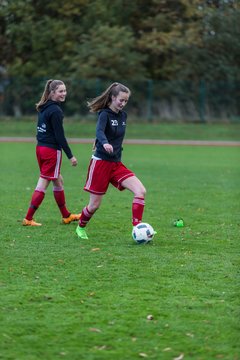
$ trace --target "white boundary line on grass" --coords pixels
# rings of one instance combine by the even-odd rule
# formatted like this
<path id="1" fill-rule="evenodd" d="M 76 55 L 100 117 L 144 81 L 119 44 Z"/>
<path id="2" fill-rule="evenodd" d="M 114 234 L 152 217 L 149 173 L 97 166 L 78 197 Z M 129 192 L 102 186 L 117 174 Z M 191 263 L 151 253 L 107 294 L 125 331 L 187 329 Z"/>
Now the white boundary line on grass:
<path id="1" fill-rule="evenodd" d="M 240 147 L 240 141 L 229 141 L 195 140 L 161 140 L 141 139 L 127 139 L 123 142 L 126 144 L 130 144 L 151 145 L 174 145 L 197 146 L 227 146 Z M 0 137 L 0 142 L 26 142 L 31 143 L 36 142 L 36 137 Z M 78 144 L 83 143 L 87 144 L 89 143 L 93 143 L 94 139 L 86 138 L 68 138 L 68 142 L 74 144 Z"/>

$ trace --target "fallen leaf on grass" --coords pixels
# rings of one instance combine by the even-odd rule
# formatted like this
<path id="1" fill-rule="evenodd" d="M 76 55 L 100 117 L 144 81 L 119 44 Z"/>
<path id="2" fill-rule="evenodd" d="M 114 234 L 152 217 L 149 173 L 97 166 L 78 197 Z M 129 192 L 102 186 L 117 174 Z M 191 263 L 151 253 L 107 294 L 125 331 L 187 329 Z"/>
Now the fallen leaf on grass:
<path id="1" fill-rule="evenodd" d="M 154 319 L 153 315 L 148 315 L 147 318 L 147 320 L 153 320 Z"/>
<path id="2" fill-rule="evenodd" d="M 99 333 L 102 331 L 100 329 L 96 328 L 89 328 L 89 331 L 93 332 L 97 332 Z"/>
<path id="3" fill-rule="evenodd" d="M 177 357 L 173 358 L 173 360 L 182 360 L 184 358 L 184 354 L 181 354 Z"/>
<path id="4" fill-rule="evenodd" d="M 62 259 L 58 259 L 58 261 L 57 262 L 61 264 L 65 264 L 65 261 Z"/>
<path id="5" fill-rule="evenodd" d="M 145 353 L 139 353 L 140 358 L 141 357 L 144 357 L 145 358 L 149 356 Z"/>
<path id="6" fill-rule="evenodd" d="M 96 346 L 95 348 L 98 350 L 104 350 L 108 347 L 105 345 L 101 345 L 103 346 Z"/>
<path id="7" fill-rule="evenodd" d="M 90 250 L 94 252 L 95 251 L 100 251 L 100 248 L 93 248 Z"/>
<path id="8" fill-rule="evenodd" d="M 164 353 L 165 352 L 173 350 L 169 347 L 163 349 Z"/>

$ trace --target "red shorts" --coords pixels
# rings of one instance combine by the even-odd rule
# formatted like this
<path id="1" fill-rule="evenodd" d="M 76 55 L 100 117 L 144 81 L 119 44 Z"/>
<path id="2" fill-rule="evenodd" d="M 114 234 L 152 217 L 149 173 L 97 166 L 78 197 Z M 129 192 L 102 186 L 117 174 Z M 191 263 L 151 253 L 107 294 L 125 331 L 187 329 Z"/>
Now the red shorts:
<path id="1" fill-rule="evenodd" d="M 60 170 L 62 159 L 62 154 L 61 150 L 58 150 L 42 146 L 37 146 L 36 149 L 36 154 L 40 170 L 40 177 L 44 178 L 48 180 L 54 180 L 58 178 L 60 174 Z"/>
<path id="2" fill-rule="evenodd" d="M 124 180 L 135 175 L 133 172 L 128 169 L 120 162 L 113 162 L 102 160 L 97 160 L 93 158 L 90 163 L 88 170 L 87 178 L 86 183 L 84 187 L 84 190 L 94 194 L 98 194 L 101 195 L 105 194 L 107 190 L 110 183 L 121 191 L 125 189 L 121 184 Z"/>

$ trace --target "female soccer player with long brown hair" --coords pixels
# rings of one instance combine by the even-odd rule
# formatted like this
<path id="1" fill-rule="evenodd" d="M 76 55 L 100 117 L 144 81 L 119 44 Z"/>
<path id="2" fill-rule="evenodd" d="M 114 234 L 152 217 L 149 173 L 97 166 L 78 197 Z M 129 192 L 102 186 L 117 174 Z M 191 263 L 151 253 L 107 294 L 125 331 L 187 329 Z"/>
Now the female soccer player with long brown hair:
<path id="1" fill-rule="evenodd" d="M 121 161 L 122 149 L 122 145 L 125 133 L 127 118 L 127 114 L 123 110 L 127 103 L 131 94 L 130 90 L 122 84 L 118 83 L 113 83 L 99 96 L 88 103 L 91 112 L 98 112 L 98 119 L 96 129 L 95 152 L 91 159 L 88 171 L 87 179 L 83 190 L 90 192 L 90 199 L 88 205 L 83 208 L 76 232 L 79 238 L 88 239 L 85 228 L 95 212 L 100 206 L 103 196 L 107 191 L 109 184 L 111 184 L 120 190 L 128 189 L 133 193 L 132 210 L 132 225 L 134 226 L 142 221 L 145 202 L 145 196 L 146 192 L 145 188 L 141 182 L 132 171 L 125 167 Z"/>

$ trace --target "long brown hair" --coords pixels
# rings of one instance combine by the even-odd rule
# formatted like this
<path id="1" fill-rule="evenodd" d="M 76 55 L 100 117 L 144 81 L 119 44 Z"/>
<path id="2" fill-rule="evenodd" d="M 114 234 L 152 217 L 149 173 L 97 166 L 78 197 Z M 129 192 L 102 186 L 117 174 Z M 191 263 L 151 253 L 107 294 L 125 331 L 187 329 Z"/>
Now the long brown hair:
<path id="1" fill-rule="evenodd" d="M 64 82 L 60 80 L 53 80 L 51 79 L 46 82 L 44 90 L 40 100 L 37 104 L 36 102 L 36 110 L 39 111 L 40 106 L 46 103 L 50 96 L 50 93 L 56 91 L 56 90 L 60 85 L 64 85 Z"/>
<path id="2" fill-rule="evenodd" d="M 129 94 L 131 96 L 131 92 L 129 88 L 128 88 L 124 85 L 120 83 L 114 82 L 100 95 L 90 101 L 86 102 L 90 110 L 90 112 L 96 112 L 110 105 L 112 100 L 112 96 L 117 96 L 120 92 L 124 92 Z"/>

